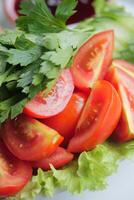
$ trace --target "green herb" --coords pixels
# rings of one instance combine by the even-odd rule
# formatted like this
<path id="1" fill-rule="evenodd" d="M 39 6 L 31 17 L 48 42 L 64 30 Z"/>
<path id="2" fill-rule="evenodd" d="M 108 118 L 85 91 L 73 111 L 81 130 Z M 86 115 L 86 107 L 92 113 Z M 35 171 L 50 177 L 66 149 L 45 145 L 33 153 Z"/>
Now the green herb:
<path id="1" fill-rule="evenodd" d="M 76 0 L 64 0 L 58 5 L 55 16 L 52 15 L 44 0 L 36 0 L 25 3 L 23 3 L 21 7 L 23 9 L 20 11 L 22 14 L 26 14 L 26 16 L 22 16 L 17 19 L 17 26 L 22 30 L 27 32 L 31 32 L 40 34 L 42 33 L 59 32 L 67 28 L 65 23 L 68 18 L 72 15 L 76 6 Z"/>
<path id="2" fill-rule="evenodd" d="M 75 13 L 74 8 L 76 7 L 77 3 L 77 1 L 75 0 L 62 0 L 58 7 L 57 6 L 55 17 L 65 22 L 67 21 L 69 17 L 73 15 Z"/>
<path id="3" fill-rule="evenodd" d="M 60 49 L 60 48 L 55 51 L 50 51 L 45 53 L 42 57 L 43 60 L 48 61 L 58 66 L 61 66 L 61 68 L 64 68 L 67 64 L 72 56 L 73 52 L 73 50 L 70 46 L 70 49 L 69 47 L 65 49 Z"/>
<path id="4" fill-rule="evenodd" d="M 17 38 L 18 36 L 19 38 L 22 34 L 22 32 L 17 30 L 15 31 L 9 30 L 5 30 L 5 31 L 0 33 L 0 43 L 4 45 L 9 45 L 10 46 L 14 45 Z"/>
<path id="5" fill-rule="evenodd" d="M 2 123 L 8 118 L 13 118 L 22 112 L 25 104 L 36 95 L 40 91 L 45 89 L 47 94 L 51 89 L 54 85 L 62 70 L 67 67 L 70 67 L 71 62 L 74 54 L 81 44 L 92 34 L 91 31 L 86 31 L 69 30 L 66 26 L 66 22 L 69 17 L 75 12 L 74 10 L 77 4 L 77 0 L 63 0 L 58 6 L 54 17 L 51 13 L 44 0 L 31 0 L 22 3 L 20 12 L 24 16 L 20 16 L 17 20 L 17 30 L 7 30 L 4 32 L 0 33 L 0 87 L 4 89 L 5 92 L 0 100 L 0 123 Z M 5 102 L 9 102 L 8 105 L 5 106 Z"/>

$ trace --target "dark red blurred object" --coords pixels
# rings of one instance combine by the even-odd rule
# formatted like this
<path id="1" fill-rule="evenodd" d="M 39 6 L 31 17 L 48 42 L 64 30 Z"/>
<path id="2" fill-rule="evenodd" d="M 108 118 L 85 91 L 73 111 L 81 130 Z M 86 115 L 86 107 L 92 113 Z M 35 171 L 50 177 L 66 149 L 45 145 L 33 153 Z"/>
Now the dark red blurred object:
<path id="1" fill-rule="evenodd" d="M 93 9 L 91 5 L 92 4 L 92 0 L 78 0 L 78 3 L 76 8 L 77 12 L 68 20 L 68 24 L 70 24 L 78 22 L 93 15 Z M 9 19 L 13 22 L 17 18 L 19 11 L 18 13 L 19 9 L 19 5 L 21 1 L 22 0 L 4 0 L 4 9 Z M 47 5 L 48 5 L 54 15 L 56 7 L 60 1 L 61 0 L 46 0 Z"/>

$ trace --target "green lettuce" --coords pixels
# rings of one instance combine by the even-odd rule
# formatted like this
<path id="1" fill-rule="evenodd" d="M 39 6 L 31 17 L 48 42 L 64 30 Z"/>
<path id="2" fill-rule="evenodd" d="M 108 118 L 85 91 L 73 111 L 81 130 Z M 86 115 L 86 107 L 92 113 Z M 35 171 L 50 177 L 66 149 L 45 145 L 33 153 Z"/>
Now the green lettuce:
<path id="1" fill-rule="evenodd" d="M 119 161 L 123 159 L 128 158 L 134 153 L 134 140 L 126 143 L 119 145 L 108 142 L 104 144 L 99 145 L 91 151 L 81 153 L 80 156 L 73 161 L 68 165 L 58 170 L 56 170 L 52 165 L 50 171 L 45 172 L 39 168 L 37 175 L 33 177 L 30 183 L 15 197 L 8 198 L 11 200 L 25 200 L 30 199 L 30 200 L 34 199 L 38 195 L 52 196 L 56 189 L 66 190 L 72 193 L 79 193 L 87 189 L 90 190 L 102 190 L 106 188 L 107 184 L 107 177 L 116 172 L 119 164 Z"/>

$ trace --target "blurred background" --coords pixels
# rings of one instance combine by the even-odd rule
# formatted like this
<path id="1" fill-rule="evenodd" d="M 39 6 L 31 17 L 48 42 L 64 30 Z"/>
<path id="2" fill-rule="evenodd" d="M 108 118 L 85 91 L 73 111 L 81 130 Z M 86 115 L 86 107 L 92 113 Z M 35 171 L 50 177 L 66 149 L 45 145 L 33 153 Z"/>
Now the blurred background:
<path id="1" fill-rule="evenodd" d="M 13 22 L 17 16 L 17 11 L 19 7 L 20 0 L 0 0 L 0 27 L 9 28 L 15 27 Z M 92 15 L 93 14 L 93 10 L 91 6 L 92 0 L 79 0 L 79 2 L 77 8 L 78 11 L 76 15 L 68 21 L 69 24 L 75 23 L 79 21 Z M 129 11 L 133 12 L 134 10 L 134 0 L 111 0 L 117 3 L 125 6 Z M 46 0 L 47 3 L 52 11 L 53 13 L 57 4 L 58 4 L 60 0 Z"/>

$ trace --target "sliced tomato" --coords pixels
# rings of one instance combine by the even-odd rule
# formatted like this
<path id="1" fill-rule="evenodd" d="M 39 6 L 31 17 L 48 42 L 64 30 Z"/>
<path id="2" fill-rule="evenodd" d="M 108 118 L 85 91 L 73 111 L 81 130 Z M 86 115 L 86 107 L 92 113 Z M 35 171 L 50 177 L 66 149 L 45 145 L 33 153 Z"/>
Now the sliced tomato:
<path id="1" fill-rule="evenodd" d="M 85 94 L 88 98 L 89 94 L 90 96 L 91 88 L 88 88 L 85 90 L 82 89 L 82 90 L 78 88 L 75 87 L 74 92 L 79 93 L 79 92 Z"/>
<path id="2" fill-rule="evenodd" d="M 16 9 L 17 4 L 22 0 L 5 0 L 3 1 L 4 5 L 4 10 L 7 16 L 12 23 L 14 23 L 18 16 Z"/>
<path id="3" fill-rule="evenodd" d="M 68 103 L 72 95 L 74 88 L 74 86 L 71 74 L 69 70 L 67 69 L 63 71 L 55 86 L 52 90 L 48 95 L 49 96 L 45 97 L 45 91 L 41 92 L 37 95 L 29 102 L 27 104 L 24 109 L 24 113 L 25 113 L 30 116 L 37 118 L 47 118 L 55 115 L 59 113 L 64 110 L 64 109 Z"/>
<path id="4" fill-rule="evenodd" d="M 8 148 L 14 155 L 20 159 L 30 161 L 42 159 L 44 157 L 49 155 L 54 152 L 59 145 L 63 140 L 63 137 L 59 135 L 56 131 L 48 127 L 42 123 L 32 118 L 23 115 L 19 115 L 15 120 L 10 120 L 5 123 L 4 128 L 3 137 L 4 141 Z"/>
<path id="5" fill-rule="evenodd" d="M 114 60 L 116 61 L 113 61 L 112 65 L 109 71 L 106 76 L 106 79 L 111 82 L 118 92 L 120 96 L 122 103 L 123 107 L 121 117 L 118 125 L 113 135 L 113 139 L 120 142 L 126 141 L 131 139 L 134 138 L 134 65 L 128 63 L 124 61 L 118 60 Z"/>
<path id="6" fill-rule="evenodd" d="M 116 127 L 120 117 L 121 113 L 121 102 L 118 94 L 115 89 L 109 82 L 105 81 L 97 81 L 94 86 L 88 99 L 86 103 L 80 118 L 77 125 L 75 132 L 75 136 L 70 140 L 68 147 L 68 151 L 75 153 L 81 152 L 87 150 L 89 150 L 93 148 L 98 144 L 100 144 L 104 142 L 112 133 Z"/>
<path id="7" fill-rule="evenodd" d="M 101 32 L 96 34 L 92 37 L 83 45 L 80 48 L 76 54 L 74 58 L 71 70 L 73 77 L 75 86 L 84 90 L 88 88 L 93 86 L 97 79 L 103 79 L 112 60 L 112 56 L 114 45 L 114 34 L 112 30 L 107 30 L 109 31 Z"/>
<path id="8" fill-rule="evenodd" d="M 64 135 L 64 140 L 62 146 L 66 146 L 71 138 L 73 137 L 75 128 L 78 120 L 82 111 L 83 108 L 86 101 L 87 97 L 85 94 L 78 92 L 80 93 L 74 93 L 71 98 L 67 106 L 66 107 L 62 112 L 55 116 L 48 119 L 46 119 L 42 120 L 42 122 L 59 132 L 63 137 Z"/>
<path id="9" fill-rule="evenodd" d="M 22 161 L 14 157 L 8 150 L 2 141 L 0 139 L 0 198 L 3 197 L 7 197 L 13 195 L 14 195 L 22 189 L 28 182 L 31 179 L 32 175 L 32 168 L 30 164 L 28 162 Z"/>
<path id="10" fill-rule="evenodd" d="M 50 170 L 50 164 L 51 164 L 57 169 L 61 167 L 66 165 L 67 164 L 71 161 L 72 161 L 74 156 L 72 153 L 66 152 L 68 151 L 61 147 L 58 147 L 56 151 L 48 157 L 38 161 L 32 162 L 32 166 L 35 168 L 42 168 L 44 170 Z"/>

